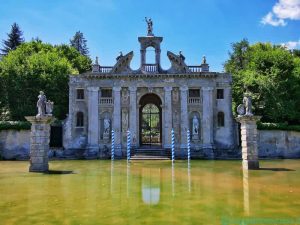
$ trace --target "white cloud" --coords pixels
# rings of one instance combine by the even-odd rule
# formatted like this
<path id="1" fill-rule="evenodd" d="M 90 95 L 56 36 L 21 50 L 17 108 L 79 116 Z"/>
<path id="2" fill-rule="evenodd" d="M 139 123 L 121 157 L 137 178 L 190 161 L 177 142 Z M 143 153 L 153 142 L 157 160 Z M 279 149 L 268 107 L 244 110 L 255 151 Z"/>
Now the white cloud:
<path id="1" fill-rule="evenodd" d="M 284 26 L 287 24 L 285 20 L 300 20 L 300 0 L 279 0 L 273 7 L 271 12 L 270 12 L 265 16 L 262 18 L 261 23 L 266 24 L 268 24 L 274 26 Z"/>
<path id="2" fill-rule="evenodd" d="M 265 25 L 268 24 L 272 25 L 273 26 L 285 26 L 286 24 L 286 22 L 282 19 L 274 18 L 274 16 L 272 12 L 269 12 L 266 16 L 262 18 L 261 23 Z"/>
<path id="3" fill-rule="evenodd" d="M 300 40 L 298 41 L 291 41 L 284 43 L 280 44 L 285 47 L 286 47 L 286 48 L 291 50 L 292 49 L 300 48 Z"/>

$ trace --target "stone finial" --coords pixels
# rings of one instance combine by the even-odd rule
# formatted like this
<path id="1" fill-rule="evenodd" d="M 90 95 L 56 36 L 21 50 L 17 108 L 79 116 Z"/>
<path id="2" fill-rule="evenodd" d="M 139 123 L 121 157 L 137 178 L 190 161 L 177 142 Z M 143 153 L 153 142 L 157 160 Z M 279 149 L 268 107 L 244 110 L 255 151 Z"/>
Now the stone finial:
<path id="1" fill-rule="evenodd" d="M 98 56 L 96 56 L 95 62 L 96 63 L 92 64 L 92 72 L 100 72 L 100 68 Z"/>
<path id="2" fill-rule="evenodd" d="M 116 57 L 116 61 L 118 61 L 121 57 L 122 59 L 123 55 L 122 51 L 120 51 L 118 56 Z"/>
<path id="3" fill-rule="evenodd" d="M 182 51 L 179 51 L 179 57 L 183 62 L 185 59 L 185 58 L 183 54 L 182 55 Z"/>
<path id="4" fill-rule="evenodd" d="M 202 64 L 207 64 L 206 58 L 205 54 L 202 58 Z"/>

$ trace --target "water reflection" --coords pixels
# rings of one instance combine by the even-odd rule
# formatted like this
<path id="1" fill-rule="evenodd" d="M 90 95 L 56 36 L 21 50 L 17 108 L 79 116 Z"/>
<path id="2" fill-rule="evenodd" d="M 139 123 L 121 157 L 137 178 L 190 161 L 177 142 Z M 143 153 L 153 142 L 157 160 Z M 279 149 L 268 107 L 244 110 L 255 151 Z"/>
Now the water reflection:
<path id="1" fill-rule="evenodd" d="M 112 194 L 113 193 L 114 179 L 114 162 L 112 159 L 111 164 L 111 175 L 110 180 L 111 178 L 110 187 L 110 193 Z"/>
<path id="2" fill-rule="evenodd" d="M 142 168 L 142 198 L 144 203 L 150 205 L 155 205 L 159 203 L 160 199 L 160 191 L 161 169 L 159 168 Z"/>
<path id="3" fill-rule="evenodd" d="M 245 169 L 243 169 L 243 193 L 244 209 L 244 214 L 248 216 L 250 215 L 250 211 L 249 196 L 249 171 Z"/>
<path id="4" fill-rule="evenodd" d="M 175 194 L 175 170 L 174 166 L 175 168 L 174 163 L 172 160 L 172 180 L 171 178 L 172 182 L 172 195 L 174 198 Z"/>
<path id="5" fill-rule="evenodd" d="M 191 191 L 191 167 L 190 160 L 188 160 L 188 188 L 189 194 Z"/>
<path id="6" fill-rule="evenodd" d="M 126 181 L 127 185 L 127 197 L 129 197 L 130 187 L 130 163 L 131 162 L 127 161 L 127 171 L 126 169 L 127 173 L 126 171 L 127 177 L 127 183 Z"/>

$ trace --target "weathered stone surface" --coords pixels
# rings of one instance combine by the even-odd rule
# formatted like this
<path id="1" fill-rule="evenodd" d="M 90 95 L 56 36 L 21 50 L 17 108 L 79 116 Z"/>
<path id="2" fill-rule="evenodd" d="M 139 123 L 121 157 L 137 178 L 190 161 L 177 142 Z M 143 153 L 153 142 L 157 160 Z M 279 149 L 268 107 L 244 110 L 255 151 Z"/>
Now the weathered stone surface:
<path id="1" fill-rule="evenodd" d="M 50 138 L 50 123 L 52 122 L 53 118 L 52 116 L 38 116 L 36 117 L 33 116 L 29 117 L 24 117 L 32 124 L 31 127 L 33 131 L 31 134 L 30 141 L 31 148 L 30 146 L 30 163 L 29 172 L 47 172 L 49 168 L 48 163 L 49 142 Z"/>
<path id="2" fill-rule="evenodd" d="M 256 122 L 261 118 L 260 116 L 246 115 L 241 115 L 243 116 L 239 116 L 235 119 L 240 123 L 241 123 L 241 131 L 242 149 L 243 169 L 258 169 L 259 167 L 258 155 L 257 142 L 257 129 Z"/>
<path id="3" fill-rule="evenodd" d="M 0 131 L 0 155 L 3 159 L 10 160 L 24 160 L 29 159 L 30 136 L 30 131 L 24 130 L 19 131 L 13 130 L 7 130 L 3 131 Z"/>

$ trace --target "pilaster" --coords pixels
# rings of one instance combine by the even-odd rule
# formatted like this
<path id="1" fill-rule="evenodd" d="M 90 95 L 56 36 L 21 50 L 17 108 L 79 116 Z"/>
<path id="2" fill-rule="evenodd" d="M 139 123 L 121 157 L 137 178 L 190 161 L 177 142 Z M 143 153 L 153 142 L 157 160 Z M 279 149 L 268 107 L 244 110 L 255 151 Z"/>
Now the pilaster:
<path id="1" fill-rule="evenodd" d="M 187 139 L 188 121 L 188 105 L 187 107 L 188 96 L 187 91 L 188 93 L 188 87 L 186 86 L 182 86 L 184 87 L 180 87 L 180 95 L 181 113 L 181 130 L 180 128 L 181 136 L 181 148 L 186 149 L 187 147 Z"/>
<path id="2" fill-rule="evenodd" d="M 137 123 L 136 125 L 137 117 L 137 108 L 136 95 L 137 87 L 133 86 L 131 87 L 129 87 L 130 95 L 130 104 L 129 121 L 129 126 L 131 134 L 132 142 L 131 140 L 132 146 L 136 146 L 137 144 Z"/>
<path id="3" fill-rule="evenodd" d="M 203 103 L 202 128 L 203 140 L 203 144 L 204 152 L 208 157 L 212 158 L 214 157 L 213 152 L 213 125 L 213 92 L 214 88 L 212 87 L 202 87 Z"/>
<path id="4" fill-rule="evenodd" d="M 113 87 L 114 108 L 113 113 L 113 127 L 115 134 L 115 153 L 117 156 L 121 156 L 122 155 L 121 150 L 121 98 L 121 87 L 119 86 L 117 87 Z"/>
<path id="5" fill-rule="evenodd" d="M 99 110 L 98 106 L 99 102 L 99 87 L 89 87 L 87 88 L 88 98 L 88 147 L 86 151 L 85 152 L 85 157 L 89 159 L 92 158 L 96 158 L 98 154 L 99 150 Z"/>
<path id="6" fill-rule="evenodd" d="M 164 87 L 165 94 L 164 115 L 164 148 L 171 148 L 171 139 L 172 121 L 172 98 L 171 94 L 172 90 L 172 87 Z"/>

